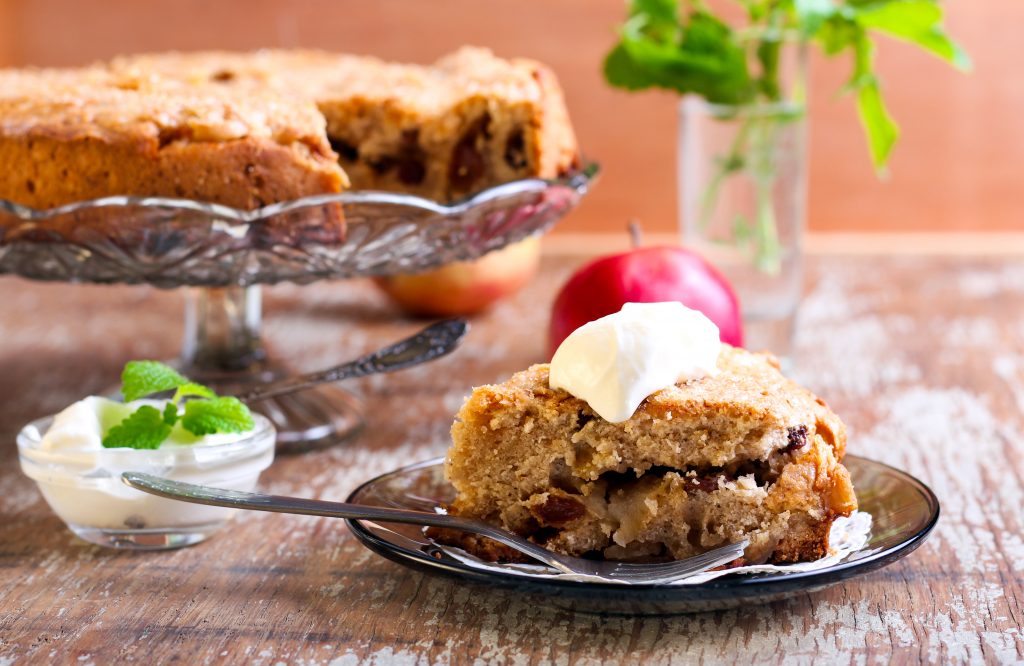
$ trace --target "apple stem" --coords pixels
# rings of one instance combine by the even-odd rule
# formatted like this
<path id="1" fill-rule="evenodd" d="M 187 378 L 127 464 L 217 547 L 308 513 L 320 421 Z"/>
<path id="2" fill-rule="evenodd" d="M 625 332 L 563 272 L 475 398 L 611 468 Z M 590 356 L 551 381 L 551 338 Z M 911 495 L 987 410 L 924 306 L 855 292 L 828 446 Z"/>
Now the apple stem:
<path id="1" fill-rule="evenodd" d="M 639 248 L 642 244 L 642 233 L 639 221 L 635 218 L 631 218 L 628 223 L 628 228 L 631 240 L 631 244 L 634 249 Z"/>

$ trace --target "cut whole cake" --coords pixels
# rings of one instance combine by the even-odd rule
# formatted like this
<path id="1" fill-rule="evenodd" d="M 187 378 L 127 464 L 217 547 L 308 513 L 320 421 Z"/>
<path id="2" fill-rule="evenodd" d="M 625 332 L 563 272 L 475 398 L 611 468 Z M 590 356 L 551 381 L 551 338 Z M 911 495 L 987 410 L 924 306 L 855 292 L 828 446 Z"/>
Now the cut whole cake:
<path id="1" fill-rule="evenodd" d="M 347 187 L 405 192 L 448 203 L 497 184 L 528 177 L 554 177 L 570 171 L 577 163 L 576 143 L 557 81 L 546 67 L 530 60 L 502 60 L 485 49 L 465 48 L 428 66 L 389 63 L 373 58 L 308 51 L 172 53 L 124 57 L 82 69 L 0 70 L 0 198 L 41 209 L 112 195 L 181 197 L 248 209 L 316 194 L 336 193 Z"/>
<path id="2" fill-rule="evenodd" d="M 498 524 L 560 553 L 616 559 L 683 558 L 745 538 L 751 540 L 743 558 L 747 563 L 809 561 L 826 555 L 832 520 L 852 513 L 857 505 L 849 475 L 841 463 L 845 448 L 845 427 L 825 403 L 781 374 L 773 357 L 723 345 L 716 376 L 688 381 L 654 393 L 623 423 L 610 423 L 594 413 L 586 402 L 548 386 L 548 365 L 535 365 L 500 384 L 476 388 L 461 409 L 452 430 L 453 442 L 446 461 L 446 474 L 458 493 L 449 511 Z M 492 560 L 518 560 L 516 553 L 491 541 L 463 533 L 443 531 L 436 536 Z"/>
<path id="3" fill-rule="evenodd" d="M 326 122 L 326 133 L 354 188 L 404 192 L 443 202 L 455 201 L 492 185 L 530 177 L 555 178 L 577 166 L 577 147 L 560 87 L 551 69 L 533 60 L 497 58 L 488 49 L 465 47 L 428 66 L 386 62 L 375 58 L 314 51 L 266 50 L 248 54 L 214 52 L 153 54 L 119 58 L 110 63 L 113 70 L 137 75 L 154 72 L 198 85 L 217 85 L 231 90 L 275 90 L 315 101 Z"/>

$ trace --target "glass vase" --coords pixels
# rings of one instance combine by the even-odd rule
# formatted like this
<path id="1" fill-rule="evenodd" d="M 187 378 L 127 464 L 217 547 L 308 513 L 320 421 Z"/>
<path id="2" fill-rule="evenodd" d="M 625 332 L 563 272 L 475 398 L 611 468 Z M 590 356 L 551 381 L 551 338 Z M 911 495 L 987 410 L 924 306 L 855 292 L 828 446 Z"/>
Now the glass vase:
<path id="1" fill-rule="evenodd" d="M 727 276 L 739 296 L 745 331 L 745 346 L 753 351 L 771 350 L 785 365 L 791 368 L 797 315 L 803 288 L 803 240 L 806 212 L 806 104 L 803 97 L 807 53 L 799 44 L 786 46 L 786 74 L 779 98 L 735 106 L 710 104 L 694 96 L 681 100 L 678 157 L 680 220 L 684 244 L 702 254 Z"/>

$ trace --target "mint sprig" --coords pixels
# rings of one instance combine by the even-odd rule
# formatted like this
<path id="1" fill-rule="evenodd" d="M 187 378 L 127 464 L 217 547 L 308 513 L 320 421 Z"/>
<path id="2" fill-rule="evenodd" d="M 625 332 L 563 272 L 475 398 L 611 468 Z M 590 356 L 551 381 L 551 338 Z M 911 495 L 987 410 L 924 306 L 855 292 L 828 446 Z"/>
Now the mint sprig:
<path id="1" fill-rule="evenodd" d="M 185 405 L 184 414 L 181 419 L 183 427 L 190 432 L 197 435 L 244 432 L 253 428 L 254 424 L 250 411 L 245 404 L 233 397 L 217 397 L 213 399 L 188 401 Z"/>
<path id="2" fill-rule="evenodd" d="M 106 448 L 156 449 L 165 441 L 179 421 L 183 429 L 199 437 L 210 434 L 246 432 L 254 427 L 254 420 L 247 406 L 234 397 L 220 397 L 209 387 L 193 382 L 165 364 L 155 361 L 144 360 L 127 362 L 122 374 L 122 394 L 127 403 L 154 394 L 175 391 L 162 411 L 148 405 L 142 405 L 103 435 L 102 445 Z"/>
<path id="3" fill-rule="evenodd" d="M 151 406 L 143 405 L 108 431 L 104 437 L 102 443 L 105 448 L 157 449 L 171 432 L 173 424 L 169 424 L 159 410 Z"/>
<path id="4" fill-rule="evenodd" d="M 145 396 L 170 390 L 188 384 L 189 380 L 167 365 L 156 361 L 130 361 L 124 367 L 121 378 L 122 382 L 121 392 L 126 402 L 135 401 Z"/>
<path id="5" fill-rule="evenodd" d="M 605 78 L 611 85 L 631 90 L 657 87 L 702 97 L 711 104 L 732 105 L 780 101 L 778 53 L 783 35 L 790 34 L 819 47 L 828 56 L 850 54 L 854 68 L 844 91 L 856 94 L 858 110 L 873 163 L 878 171 L 883 172 L 898 136 L 898 128 L 886 106 L 874 61 L 875 37 L 881 35 L 911 44 L 965 71 L 971 67 L 967 54 L 945 33 L 943 6 L 936 0 L 737 0 L 747 19 L 744 28 L 732 28 L 701 0 L 629 0 L 629 17 L 621 27 L 618 41 L 607 55 L 604 65 Z M 761 35 L 754 60 L 744 55 L 744 35 Z"/>

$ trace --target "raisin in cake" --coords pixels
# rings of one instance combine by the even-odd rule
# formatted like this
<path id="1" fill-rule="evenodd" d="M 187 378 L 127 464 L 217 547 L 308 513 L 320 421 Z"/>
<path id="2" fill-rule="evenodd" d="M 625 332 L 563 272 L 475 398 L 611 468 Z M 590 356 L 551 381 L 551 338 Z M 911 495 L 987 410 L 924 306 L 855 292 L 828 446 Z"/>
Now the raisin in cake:
<path id="1" fill-rule="evenodd" d="M 497 523 L 553 550 L 572 555 L 600 555 L 610 559 L 683 558 L 744 538 L 751 540 L 743 559 L 749 563 L 817 560 L 828 552 L 829 529 L 835 517 L 849 515 L 857 505 L 849 475 L 841 463 L 845 448 L 845 427 L 825 403 L 781 374 L 773 357 L 723 345 L 717 375 L 675 385 L 650 395 L 627 421 L 612 424 L 594 413 L 586 402 L 548 386 L 548 365 L 535 365 L 501 384 L 476 388 L 460 411 L 452 430 L 453 442 L 446 461 L 446 474 L 458 493 L 450 512 Z M 469 535 L 447 532 L 441 537 L 491 559 L 516 559 L 515 554 L 493 542 Z"/>
<path id="2" fill-rule="evenodd" d="M 341 163 L 359 188 L 409 191 L 438 201 L 458 200 L 487 187 L 529 177 L 553 178 L 569 171 L 577 162 L 577 148 L 560 88 L 551 70 L 537 62 L 523 59 L 502 60 L 486 49 L 464 48 L 427 67 L 365 61 L 355 68 L 339 68 L 344 76 L 325 81 L 315 97 L 327 121 L 329 139 L 341 157 Z"/>

